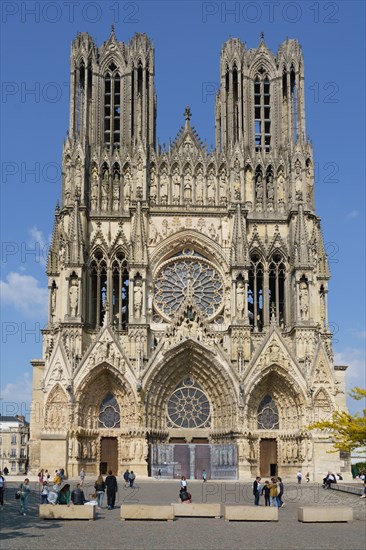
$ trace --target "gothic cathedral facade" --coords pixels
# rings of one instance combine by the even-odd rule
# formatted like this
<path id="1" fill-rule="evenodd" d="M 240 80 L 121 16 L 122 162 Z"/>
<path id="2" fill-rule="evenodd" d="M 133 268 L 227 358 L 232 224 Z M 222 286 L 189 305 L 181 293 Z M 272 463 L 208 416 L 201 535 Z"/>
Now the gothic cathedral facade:
<path id="1" fill-rule="evenodd" d="M 33 373 L 30 455 L 31 469 L 64 467 L 69 476 L 77 476 L 82 466 L 92 475 L 112 469 L 118 475 L 128 467 L 141 475 L 150 475 L 200 477 L 203 467 L 211 479 L 247 479 L 256 474 L 292 476 L 300 469 L 316 480 L 327 470 L 346 471 L 348 458 L 328 453 L 332 446 L 327 433 L 307 430 L 312 421 L 328 417 L 335 409 L 345 410 L 345 366 L 334 365 L 327 309 L 329 270 L 319 220 L 314 207 L 314 163 L 311 143 L 306 140 L 303 55 L 298 41 L 286 39 L 275 56 L 266 46 L 262 35 L 258 48 L 249 49 L 238 39 L 231 37 L 221 50 L 220 85 L 215 104 L 216 148 L 208 151 L 191 124 L 191 111 L 185 108 L 185 122 L 168 148 L 156 144 L 157 101 L 154 86 L 154 49 L 146 34 L 136 34 L 128 44 L 117 41 L 113 29 L 109 38 L 99 49 L 89 34 L 79 33 L 71 46 L 70 128 L 63 146 L 62 203 L 56 207 L 52 244 L 48 257 L 49 318 L 43 333 L 43 359 L 32 361 Z"/>

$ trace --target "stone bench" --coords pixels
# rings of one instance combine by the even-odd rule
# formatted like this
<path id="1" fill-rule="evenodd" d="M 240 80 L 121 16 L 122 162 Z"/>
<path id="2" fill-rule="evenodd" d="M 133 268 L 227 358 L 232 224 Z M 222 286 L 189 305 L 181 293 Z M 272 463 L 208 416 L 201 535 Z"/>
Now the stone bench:
<path id="1" fill-rule="evenodd" d="M 139 505 L 127 505 L 123 504 L 121 507 L 121 517 L 120 515 L 122 521 L 129 520 L 159 520 L 174 521 L 174 510 L 172 505 Z"/>
<path id="2" fill-rule="evenodd" d="M 211 517 L 220 518 L 222 514 L 221 513 L 221 503 L 190 503 L 186 504 L 180 503 L 174 503 L 173 505 L 174 513 L 176 517 Z"/>
<path id="3" fill-rule="evenodd" d="M 42 519 L 50 519 L 85 520 L 94 520 L 96 516 L 96 505 L 62 505 L 40 504 L 39 507 L 39 517 Z"/>
<path id="4" fill-rule="evenodd" d="M 353 511 L 351 507 L 337 506 L 306 506 L 298 508 L 298 521 L 303 522 L 353 522 Z"/>
<path id="5" fill-rule="evenodd" d="M 226 505 L 224 512 L 224 519 L 227 521 L 278 521 L 278 508 L 273 506 L 252 506 L 230 505 Z"/>

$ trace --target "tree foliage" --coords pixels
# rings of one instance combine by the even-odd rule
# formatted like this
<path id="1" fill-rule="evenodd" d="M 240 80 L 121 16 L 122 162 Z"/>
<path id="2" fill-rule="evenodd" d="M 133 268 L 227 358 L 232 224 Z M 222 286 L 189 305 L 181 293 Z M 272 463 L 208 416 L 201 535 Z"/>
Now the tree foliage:
<path id="1" fill-rule="evenodd" d="M 343 412 L 335 411 L 332 415 L 332 420 L 319 421 L 312 424 L 307 428 L 311 429 L 328 429 L 332 430 L 332 436 L 334 440 L 334 445 L 335 451 L 351 451 L 359 447 L 366 446 L 366 408 L 364 408 L 361 415 L 358 413 L 352 415 L 347 412 Z M 360 400 L 366 398 L 366 389 L 355 387 L 348 393 L 354 400 Z"/>

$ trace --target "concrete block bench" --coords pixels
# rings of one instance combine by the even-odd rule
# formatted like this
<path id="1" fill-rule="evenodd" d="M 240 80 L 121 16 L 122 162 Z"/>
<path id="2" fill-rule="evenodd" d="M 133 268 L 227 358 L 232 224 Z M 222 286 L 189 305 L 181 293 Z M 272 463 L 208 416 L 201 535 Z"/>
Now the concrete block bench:
<path id="1" fill-rule="evenodd" d="M 121 509 L 121 521 L 130 520 L 159 520 L 174 521 L 174 510 L 172 505 L 132 505 L 128 505 L 122 504 Z"/>
<path id="2" fill-rule="evenodd" d="M 56 519 L 79 520 L 94 520 L 96 516 L 96 505 L 73 505 L 69 506 L 65 505 L 61 505 L 41 504 L 39 507 L 39 517 L 42 519 Z"/>
<path id="3" fill-rule="evenodd" d="M 298 508 L 298 521 L 303 522 L 308 522 L 312 523 L 317 522 L 353 522 L 353 511 L 351 507 L 337 506 L 305 506 Z"/>
<path id="4" fill-rule="evenodd" d="M 220 518 L 222 514 L 221 513 L 221 503 L 190 503 L 186 504 L 178 503 L 173 503 L 174 513 L 176 517 L 211 517 Z"/>
<path id="5" fill-rule="evenodd" d="M 227 521 L 278 521 L 278 508 L 273 506 L 256 506 L 226 505 L 224 512 L 224 519 Z"/>

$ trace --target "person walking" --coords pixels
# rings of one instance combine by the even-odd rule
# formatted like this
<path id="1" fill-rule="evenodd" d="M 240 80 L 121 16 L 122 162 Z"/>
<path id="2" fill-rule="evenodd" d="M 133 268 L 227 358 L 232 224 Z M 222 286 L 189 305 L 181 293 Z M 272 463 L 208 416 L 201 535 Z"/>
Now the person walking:
<path id="1" fill-rule="evenodd" d="M 48 501 L 49 489 L 47 481 L 43 481 L 41 495 L 41 504 L 48 504 Z"/>
<path id="2" fill-rule="evenodd" d="M 203 482 L 207 482 L 207 473 L 205 469 L 203 469 L 202 474 L 202 476 Z"/>
<path id="3" fill-rule="evenodd" d="M 110 510 L 114 508 L 115 504 L 116 494 L 118 490 L 117 480 L 115 476 L 113 475 L 112 470 L 109 470 L 108 475 L 105 480 L 106 489 L 107 491 L 107 502 L 108 510 Z"/>
<path id="4" fill-rule="evenodd" d="M 28 503 L 30 492 L 29 480 L 27 477 L 22 484 L 21 484 L 19 489 L 20 493 L 20 504 L 21 508 L 20 513 L 24 515 L 25 517 L 28 511 Z"/>
<path id="5" fill-rule="evenodd" d="M 5 483 L 5 479 L 0 470 L 0 506 L 2 511 L 4 504 L 4 499 Z"/>
<path id="6" fill-rule="evenodd" d="M 128 468 L 127 468 L 123 475 L 123 476 L 125 483 L 125 487 L 128 487 L 129 485 L 129 476 L 130 472 L 129 472 Z"/>
<path id="7" fill-rule="evenodd" d="M 104 481 L 102 475 L 99 475 L 96 482 L 95 481 L 94 487 L 96 491 L 98 507 L 100 509 L 102 509 L 102 505 L 106 486 Z"/>
<path id="8" fill-rule="evenodd" d="M 270 492 L 269 481 L 267 480 L 264 485 L 262 489 L 261 494 L 264 495 L 265 501 L 265 506 L 269 506 L 270 504 Z"/>
<path id="9" fill-rule="evenodd" d="M 132 470 L 131 471 L 129 475 L 129 485 L 132 489 L 135 480 L 136 478 L 136 476 Z"/>
<path id="10" fill-rule="evenodd" d="M 279 508 L 284 507 L 285 505 L 282 500 L 282 497 L 284 493 L 284 485 L 281 477 L 277 477 L 279 491 L 277 497 L 277 503 Z"/>
<path id="11" fill-rule="evenodd" d="M 259 501 L 261 488 L 261 483 L 260 485 L 261 477 L 259 476 L 257 476 L 253 483 L 253 489 L 254 501 L 254 505 L 258 506 L 259 505 Z"/>
<path id="12" fill-rule="evenodd" d="M 301 484 L 302 478 L 302 474 L 300 470 L 297 473 L 297 480 L 298 484 Z"/>

